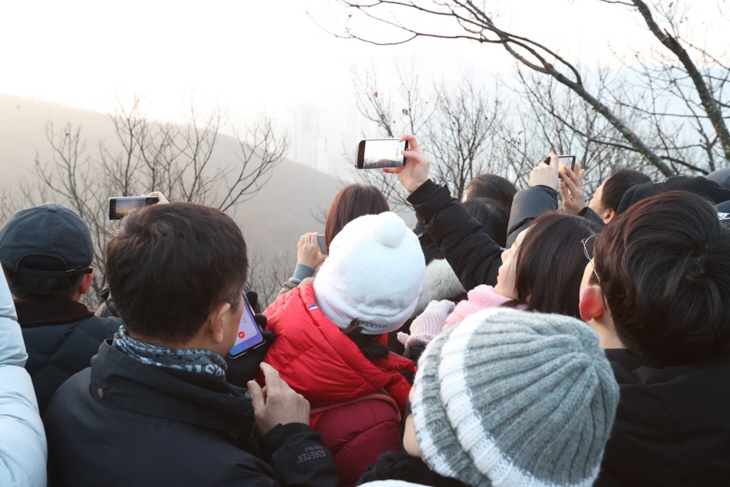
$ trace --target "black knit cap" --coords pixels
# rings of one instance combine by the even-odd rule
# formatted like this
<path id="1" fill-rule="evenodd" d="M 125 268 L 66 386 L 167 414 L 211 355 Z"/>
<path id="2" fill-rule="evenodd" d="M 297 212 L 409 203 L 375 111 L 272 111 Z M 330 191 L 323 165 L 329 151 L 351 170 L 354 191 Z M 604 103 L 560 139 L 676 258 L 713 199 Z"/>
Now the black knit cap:
<path id="1" fill-rule="evenodd" d="M 74 212 L 58 204 L 49 203 L 39 206 L 17 211 L 0 231 L 0 261 L 9 269 L 18 273 L 38 277 L 63 277 L 92 273 L 93 246 L 88 225 Z"/>
<path id="2" fill-rule="evenodd" d="M 616 213 L 619 215 L 626 211 L 630 206 L 642 200 L 661 193 L 677 190 L 682 190 L 705 196 L 717 204 L 730 200 L 730 189 L 723 188 L 717 183 L 701 176 L 696 177 L 678 176 L 673 176 L 660 183 L 649 182 L 634 186 L 627 191 L 622 198 Z"/>

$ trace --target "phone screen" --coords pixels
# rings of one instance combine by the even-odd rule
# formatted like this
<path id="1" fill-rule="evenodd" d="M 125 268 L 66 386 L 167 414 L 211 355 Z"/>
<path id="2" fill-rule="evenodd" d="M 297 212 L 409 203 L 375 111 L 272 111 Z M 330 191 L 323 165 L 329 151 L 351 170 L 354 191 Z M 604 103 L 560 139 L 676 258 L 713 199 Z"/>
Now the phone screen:
<path id="1" fill-rule="evenodd" d="M 573 170 L 575 166 L 575 162 L 576 156 L 572 155 L 561 155 L 559 156 L 558 156 L 560 168 L 567 167 Z"/>
<path id="2" fill-rule="evenodd" d="M 159 196 L 135 196 L 131 197 L 109 197 L 109 220 L 122 219 L 134 210 L 142 208 L 149 205 L 155 204 L 159 202 Z"/>
<path id="3" fill-rule="evenodd" d="M 253 314 L 245 297 L 243 301 L 244 310 L 239 324 L 235 343 L 229 353 L 234 358 L 238 357 L 250 349 L 262 343 L 264 339 L 260 329 L 254 318 Z"/>
<path id="4" fill-rule="evenodd" d="M 372 169 L 390 167 L 402 167 L 405 161 L 401 151 L 407 150 L 407 141 L 399 141 L 396 139 L 366 139 L 361 141 L 358 153 L 358 163 L 357 167 L 363 169 Z"/>

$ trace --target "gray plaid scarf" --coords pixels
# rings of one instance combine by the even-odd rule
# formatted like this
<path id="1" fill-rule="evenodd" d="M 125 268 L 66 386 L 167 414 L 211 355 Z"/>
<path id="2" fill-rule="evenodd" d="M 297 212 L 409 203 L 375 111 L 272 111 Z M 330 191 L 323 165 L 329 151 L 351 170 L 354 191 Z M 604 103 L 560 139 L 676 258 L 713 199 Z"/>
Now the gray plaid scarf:
<path id="1" fill-rule="evenodd" d="M 158 367 L 164 367 L 198 373 L 208 374 L 220 378 L 225 378 L 227 365 L 222 357 L 213 351 L 202 349 L 173 349 L 146 343 L 136 340 L 128 335 L 124 326 L 120 326 L 119 330 L 115 335 L 112 343 L 113 347 L 141 363 Z"/>

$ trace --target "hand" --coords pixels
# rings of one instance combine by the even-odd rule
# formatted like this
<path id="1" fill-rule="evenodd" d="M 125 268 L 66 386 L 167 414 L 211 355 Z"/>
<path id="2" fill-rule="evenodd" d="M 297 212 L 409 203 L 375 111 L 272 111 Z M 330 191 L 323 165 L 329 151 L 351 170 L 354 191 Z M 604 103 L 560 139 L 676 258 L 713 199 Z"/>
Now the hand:
<path id="1" fill-rule="evenodd" d="M 558 183 L 559 179 L 558 175 L 559 169 L 559 159 L 555 154 L 551 153 L 548 155 L 549 161 L 549 165 L 545 162 L 541 162 L 530 172 L 530 186 L 533 187 L 540 185 L 546 186 L 558 191 Z"/>
<path id="2" fill-rule="evenodd" d="M 308 266 L 315 269 L 327 258 L 321 254 L 317 237 L 318 237 L 318 233 L 306 233 L 300 237 L 297 246 L 297 262 Z"/>
<path id="3" fill-rule="evenodd" d="M 560 189 L 563 211 L 568 214 L 572 214 L 577 215 L 585 206 L 584 192 L 583 188 L 584 184 L 584 178 L 585 170 L 580 168 L 576 162 L 574 170 L 566 166 L 565 170 L 559 172 L 560 182 Z"/>
<path id="4" fill-rule="evenodd" d="M 395 168 L 383 168 L 384 172 L 395 173 L 400 181 L 410 194 L 428 180 L 430 163 L 422 152 L 415 136 L 410 134 L 402 134 L 399 140 L 402 141 L 407 140 L 409 145 L 409 150 L 401 152 L 406 158 L 406 162 L 403 167 Z"/>
<path id="5" fill-rule="evenodd" d="M 147 194 L 143 194 L 140 196 L 156 196 L 160 199 L 159 200 L 158 204 L 165 204 L 169 203 L 168 199 L 164 196 L 164 194 L 158 191 L 154 191 Z"/>
<path id="6" fill-rule="evenodd" d="M 248 386 L 252 401 L 257 426 L 261 435 L 265 436 L 272 428 L 279 424 L 300 423 L 309 424 L 310 404 L 302 395 L 292 390 L 286 382 L 280 378 L 277 370 L 263 361 L 261 367 L 267 385 L 262 389 L 255 380 L 249 381 Z"/>
<path id="7" fill-rule="evenodd" d="M 449 315 L 455 309 L 455 304 L 449 300 L 435 301 L 429 303 L 425 309 L 412 323 L 410 327 L 410 336 L 403 333 L 398 333 L 397 338 L 407 349 L 416 344 L 426 345 L 443 330 Z"/>

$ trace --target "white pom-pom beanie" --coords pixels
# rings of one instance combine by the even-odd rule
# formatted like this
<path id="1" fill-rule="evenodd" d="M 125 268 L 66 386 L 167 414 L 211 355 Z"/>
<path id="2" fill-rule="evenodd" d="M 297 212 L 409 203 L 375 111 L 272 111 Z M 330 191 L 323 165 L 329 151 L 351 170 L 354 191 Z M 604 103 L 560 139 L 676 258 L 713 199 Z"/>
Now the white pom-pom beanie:
<path id="1" fill-rule="evenodd" d="M 324 315 L 341 328 L 347 328 L 354 319 L 362 320 L 361 328 L 365 334 L 383 334 L 399 329 L 411 315 L 417 303 L 422 287 L 425 270 L 425 260 L 417 237 L 395 213 L 387 212 L 376 215 L 364 215 L 350 222 L 332 240 L 327 258 L 318 271 L 314 283 L 315 298 Z"/>

